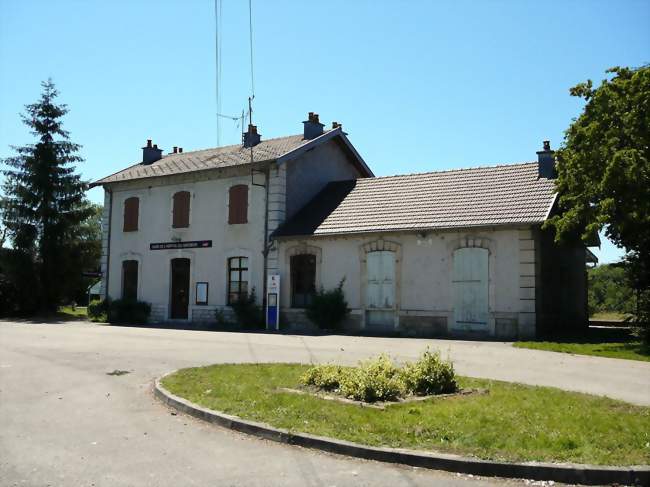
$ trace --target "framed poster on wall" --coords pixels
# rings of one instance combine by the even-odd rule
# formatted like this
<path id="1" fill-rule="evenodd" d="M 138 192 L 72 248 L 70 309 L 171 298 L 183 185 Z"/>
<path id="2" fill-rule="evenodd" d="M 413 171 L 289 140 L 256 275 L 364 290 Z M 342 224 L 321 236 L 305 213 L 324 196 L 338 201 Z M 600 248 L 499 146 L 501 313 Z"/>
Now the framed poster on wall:
<path id="1" fill-rule="evenodd" d="M 208 305 L 208 292 L 209 282 L 196 282 L 196 294 L 195 292 L 196 299 L 196 305 Z"/>

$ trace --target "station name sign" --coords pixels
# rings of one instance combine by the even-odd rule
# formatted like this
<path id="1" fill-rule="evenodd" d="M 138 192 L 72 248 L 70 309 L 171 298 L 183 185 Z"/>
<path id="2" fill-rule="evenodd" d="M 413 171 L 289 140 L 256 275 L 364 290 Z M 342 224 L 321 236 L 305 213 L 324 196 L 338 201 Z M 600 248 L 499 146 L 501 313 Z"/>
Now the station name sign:
<path id="1" fill-rule="evenodd" d="M 160 250 L 181 249 L 204 248 L 208 248 L 212 247 L 212 240 L 200 240 L 198 241 L 188 241 L 152 243 L 150 243 L 150 250 Z"/>

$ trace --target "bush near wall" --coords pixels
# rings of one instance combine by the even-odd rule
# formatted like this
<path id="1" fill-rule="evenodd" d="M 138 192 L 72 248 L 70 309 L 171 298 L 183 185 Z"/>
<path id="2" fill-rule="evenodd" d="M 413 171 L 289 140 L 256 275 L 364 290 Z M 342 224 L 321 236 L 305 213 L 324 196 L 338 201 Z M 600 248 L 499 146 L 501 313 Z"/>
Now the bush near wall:
<path id="1" fill-rule="evenodd" d="M 93 300 L 88 304 L 87 311 L 87 315 L 90 321 L 97 322 L 108 322 L 108 312 L 109 302 L 106 300 Z"/>
<path id="2" fill-rule="evenodd" d="M 265 324 L 263 308 L 255 302 L 257 301 L 255 288 L 252 288 L 250 293 L 247 296 L 232 304 L 231 307 L 234 311 L 238 327 L 250 329 L 250 328 L 257 329 L 264 328 Z M 216 316 L 218 321 L 220 319 L 219 312 Z"/>
<path id="3" fill-rule="evenodd" d="M 151 312 L 151 306 L 148 302 L 126 299 L 119 299 L 115 300 L 96 300 L 91 302 L 88 307 L 87 313 L 91 321 L 107 321 L 111 323 L 132 323 L 134 324 L 145 323 L 148 319 Z"/>
<path id="4" fill-rule="evenodd" d="M 313 297 L 312 301 L 306 309 L 306 316 L 321 329 L 339 329 L 341 325 L 350 312 L 343 290 L 343 286 L 345 279 L 344 277 L 336 288 L 328 290 L 321 288 Z"/>

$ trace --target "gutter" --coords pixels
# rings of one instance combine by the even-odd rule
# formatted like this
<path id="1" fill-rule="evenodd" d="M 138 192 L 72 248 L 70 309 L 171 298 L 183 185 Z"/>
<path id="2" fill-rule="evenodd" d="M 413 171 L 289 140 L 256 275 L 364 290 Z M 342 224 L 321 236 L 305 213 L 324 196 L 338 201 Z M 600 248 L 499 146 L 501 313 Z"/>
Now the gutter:
<path id="1" fill-rule="evenodd" d="M 109 195 L 108 225 L 107 236 L 107 250 L 106 261 L 105 284 L 105 294 L 104 299 L 108 299 L 109 295 L 109 286 L 110 264 L 111 237 L 112 218 L 113 202 L 113 191 L 106 185 L 105 190 Z"/>

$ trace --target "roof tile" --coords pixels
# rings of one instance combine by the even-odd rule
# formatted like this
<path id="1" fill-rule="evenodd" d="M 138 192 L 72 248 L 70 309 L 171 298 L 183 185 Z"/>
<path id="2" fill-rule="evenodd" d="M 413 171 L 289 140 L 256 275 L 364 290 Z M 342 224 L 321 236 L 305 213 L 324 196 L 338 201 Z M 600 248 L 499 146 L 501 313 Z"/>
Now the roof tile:
<path id="1" fill-rule="evenodd" d="M 291 219 L 276 232 L 276 236 L 309 235 L 324 235 L 426 229 L 440 229 L 515 224 L 536 224 L 544 221 L 554 200 L 555 189 L 553 180 L 538 177 L 538 162 L 525 163 L 363 179 L 330 183 Z"/>

